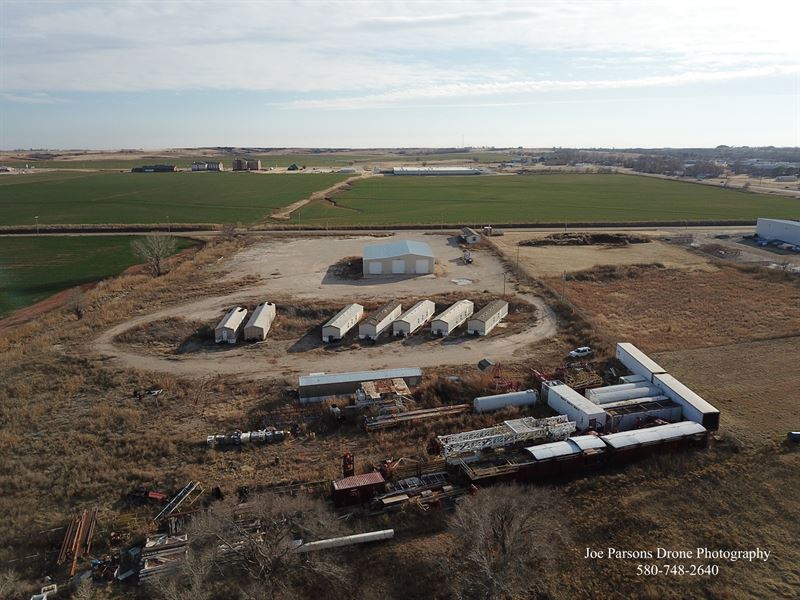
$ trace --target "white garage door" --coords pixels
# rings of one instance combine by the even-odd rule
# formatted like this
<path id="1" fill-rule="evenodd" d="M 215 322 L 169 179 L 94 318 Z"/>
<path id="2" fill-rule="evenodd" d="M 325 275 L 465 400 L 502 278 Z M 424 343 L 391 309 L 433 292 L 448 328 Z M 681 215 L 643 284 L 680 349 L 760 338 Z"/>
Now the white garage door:
<path id="1" fill-rule="evenodd" d="M 382 274 L 382 263 L 378 261 L 373 261 L 368 263 L 368 269 L 369 274 L 376 275 Z"/>
<path id="2" fill-rule="evenodd" d="M 417 274 L 430 273 L 429 265 L 429 261 L 424 259 L 416 259 L 416 266 L 415 271 Z"/>
<path id="3" fill-rule="evenodd" d="M 405 273 L 405 260 L 392 260 L 392 274 L 401 274 Z"/>

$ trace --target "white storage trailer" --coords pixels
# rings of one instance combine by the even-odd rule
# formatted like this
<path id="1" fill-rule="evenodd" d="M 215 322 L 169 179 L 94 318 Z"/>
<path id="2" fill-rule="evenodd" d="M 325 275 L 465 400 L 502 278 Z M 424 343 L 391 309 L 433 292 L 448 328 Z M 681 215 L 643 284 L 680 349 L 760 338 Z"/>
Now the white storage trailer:
<path id="1" fill-rule="evenodd" d="M 518 406 L 533 405 L 537 403 L 538 399 L 538 394 L 534 389 L 527 390 L 502 394 L 480 397 L 475 398 L 473 403 L 474 411 L 478 413 L 489 412 L 501 409 L 510 406 Z"/>
<path id="2" fill-rule="evenodd" d="M 265 302 L 258 305 L 247 322 L 244 329 L 244 336 L 245 340 L 264 340 L 266 337 L 276 316 L 276 307 L 274 303 Z"/>
<path id="3" fill-rule="evenodd" d="M 684 418 L 702 425 L 709 430 L 717 430 L 719 426 L 719 410 L 705 400 L 669 374 L 658 374 L 653 376 L 655 385 L 670 399 L 682 406 Z"/>
<path id="4" fill-rule="evenodd" d="M 425 323 L 432 317 L 435 310 L 435 303 L 429 300 L 422 300 L 416 304 L 400 316 L 392 325 L 394 336 L 406 336 L 410 335 Z"/>
<path id="5" fill-rule="evenodd" d="M 396 301 L 391 301 L 383 306 L 372 314 L 359 325 L 359 339 L 364 339 L 375 340 L 385 331 L 389 329 L 394 321 L 402 313 L 402 307 L 400 302 Z"/>
<path id="6" fill-rule="evenodd" d="M 778 241 L 800 246 L 800 221 L 796 221 L 777 219 L 771 219 L 759 218 L 757 221 L 757 234 L 759 238 L 769 241 Z"/>
<path id="7" fill-rule="evenodd" d="M 346 306 L 327 322 L 322 328 L 322 342 L 331 342 L 341 340 L 347 332 L 355 326 L 362 317 L 364 310 L 362 305 L 354 303 Z"/>
<path id="8" fill-rule="evenodd" d="M 215 329 L 215 343 L 226 342 L 230 344 L 235 344 L 239 336 L 242 331 L 244 320 L 247 314 L 247 310 L 242 307 L 235 307 L 227 312 L 226 314 L 218 324 Z"/>
<path id="9" fill-rule="evenodd" d="M 644 377 L 647 381 L 652 382 L 654 374 L 662 374 L 667 372 L 661 366 L 656 363 L 634 345 L 630 343 L 616 343 L 616 358 L 627 368 L 633 373 Z"/>
<path id="10" fill-rule="evenodd" d="M 488 335 L 492 330 L 508 313 L 508 302 L 501 300 L 496 300 L 491 302 L 468 320 L 468 334 L 484 336 Z"/>
<path id="11" fill-rule="evenodd" d="M 444 337 L 451 333 L 468 319 L 474 313 L 474 305 L 472 301 L 463 299 L 458 301 L 446 309 L 432 320 L 431 325 L 431 330 L 432 334 Z"/>
<path id="12" fill-rule="evenodd" d="M 646 382 L 641 382 L 632 384 L 623 384 L 601 388 L 595 388 L 586 391 L 586 398 L 597 404 L 604 404 L 612 402 L 636 399 L 659 394 L 659 389 Z"/>
<path id="13" fill-rule="evenodd" d="M 570 421 L 575 421 L 577 430 L 582 431 L 590 429 L 602 429 L 606 426 L 607 413 L 598 405 L 590 401 L 582 395 L 564 383 L 556 380 L 542 383 L 542 389 L 543 399 L 547 402 L 548 406 L 559 414 L 566 415 Z"/>

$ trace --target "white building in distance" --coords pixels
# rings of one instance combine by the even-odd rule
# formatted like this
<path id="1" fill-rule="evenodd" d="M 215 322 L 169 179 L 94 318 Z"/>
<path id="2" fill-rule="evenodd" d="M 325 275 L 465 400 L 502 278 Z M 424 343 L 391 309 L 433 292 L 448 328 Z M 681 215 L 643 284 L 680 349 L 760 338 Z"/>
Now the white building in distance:
<path id="1" fill-rule="evenodd" d="M 406 240 L 400 240 L 392 242 L 364 246 L 363 255 L 363 277 L 370 277 L 421 274 L 430 274 L 434 272 L 435 256 L 428 243 Z"/>
<path id="2" fill-rule="evenodd" d="M 346 306 L 330 319 L 322 328 L 322 342 L 331 342 L 341 340 L 347 332 L 355 326 L 363 317 L 364 309 L 362 305 L 354 303 Z"/>
<path id="3" fill-rule="evenodd" d="M 435 310 L 435 303 L 429 300 L 422 300 L 416 304 L 400 316 L 393 324 L 393 336 L 409 336 L 432 317 Z"/>
<path id="4" fill-rule="evenodd" d="M 244 320 L 247 314 L 247 309 L 240 307 L 236 307 L 228 311 L 215 328 L 215 343 L 226 342 L 230 344 L 235 344 L 243 328 Z"/>
<path id="5" fill-rule="evenodd" d="M 263 341 L 266 337 L 270 329 L 276 315 L 276 307 L 274 303 L 266 302 L 258 305 L 247 322 L 244 328 L 244 336 L 245 340 L 254 340 Z"/>
<path id="6" fill-rule="evenodd" d="M 454 330 L 466 321 L 474 313 L 474 305 L 472 301 L 464 299 L 456 302 L 434 318 L 431 324 L 431 331 L 434 336 L 438 335 L 444 337 L 451 334 Z"/>
<path id="7" fill-rule="evenodd" d="M 476 334 L 482 336 L 487 336 L 508 313 L 508 302 L 501 300 L 494 300 L 487 305 L 468 320 L 468 334 L 472 335 Z"/>
<path id="8" fill-rule="evenodd" d="M 483 169 L 470 167 L 448 166 L 441 166 L 437 167 L 431 166 L 422 166 L 418 167 L 394 167 L 392 170 L 393 175 L 404 176 L 454 176 L 479 175 L 484 173 Z"/>

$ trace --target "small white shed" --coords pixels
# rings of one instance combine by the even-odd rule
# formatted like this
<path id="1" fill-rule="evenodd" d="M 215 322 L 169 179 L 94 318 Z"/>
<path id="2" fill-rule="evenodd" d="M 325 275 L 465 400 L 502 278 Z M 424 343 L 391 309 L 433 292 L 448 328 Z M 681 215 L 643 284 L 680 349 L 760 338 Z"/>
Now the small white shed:
<path id="1" fill-rule="evenodd" d="M 508 313 L 508 302 L 501 300 L 494 300 L 487 305 L 468 320 L 468 334 L 474 335 L 487 336 L 492 330 Z"/>
<path id="2" fill-rule="evenodd" d="M 461 231 L 461 236 L 465 243 L 470 244 L 475 244 L 480 242 L 481 237 L 479 233 L 475 230 L 469 227 L 464 227 Z"/>
<path id="3" fill-rule="evenodd" d="M 359 325 L 359 339 L 364 339 L 375 340 L 385 331 L 390 328 L 395 319 L 402 313 L 402 307 L 399 301 L 393 300 L 383 306 L 372 314 Z"/>
<path id="4" fill-rule="evenodd" d="M 235 344 L 242 331 L 245 318 L 247 314 L 247 309 L 240 307 L 236 307 L 228 311 L 215 328 L 215 343 L 226 342 L 230 344 Z"/>
<path id="5" fill-rule="evenodd" d="M 445 337 L 451 333 L 468 319 L 474 313 L 474 305 L 472 301 L 463 299 L 456 302 L 434 318 L 431 324 L 431 331 L 434 336 L 440 336 Z"/>
<path id="6" fill-rule="evenodd" d="M 247 322 L 244 329 L 244 336 L 245 340 L 258 340 L 260 341 L 265 339 L 270 329 L 276 315 L 276 307 L 274 303 L 265 302 L 258 305 Z"/>
<path id="7" fill-rule="evenodd" d="M 393 336 L 409 336 L 432 317 L 435 310 L 435 303 L 429 300 L 422 300 L 400 316 L 393 324 Z"/>
<path id="8" fill-rule="evenodd" d="M 354 327 L 363 316 L 364 309 L 362 305 L 354 303 L 346 306 L 327 322 L 322 328 L 322 342 L 331 342 L 341 340 L 348 331 Z"/>

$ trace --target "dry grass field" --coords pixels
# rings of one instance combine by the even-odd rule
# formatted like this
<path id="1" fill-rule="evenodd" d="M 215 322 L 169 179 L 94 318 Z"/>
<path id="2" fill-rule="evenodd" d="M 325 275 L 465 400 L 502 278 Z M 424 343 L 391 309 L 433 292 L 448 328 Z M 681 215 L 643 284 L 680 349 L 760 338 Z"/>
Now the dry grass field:
<path id="1" fill-rule="evenodd" d="M 93 554 L 101 556 L 109 550 L 109 532 L 142 533 L 154 509 L 126 506 L 121 497 L 138 484 L 171 492 L 193 478 L 233 496 L 237 487 L 332 479 L 339 474 L 342 451 L 353 451 L 359 472 L 387 457 L 423 458 L 430 436 L 486 426 L 500 419 L 527 414 L 514 408 L 500 415 L 466 415 L 420 426 L 365 435 L 356 425 L 335 426 L 326 416 L 303 428 L 303 435 L 274 446 L 222 452 L 207 449 L 205 435 L 264 426 L 274 410 L 295 404 L 292 391 L 297 379 L 280 370 L 258 380 L 220 376 L 210 370 L 205 378 L 183 378 L 117 366 L 92 352 L 91 341 L 102 332 L 135 316 L 242 288 L 242 280 L 219 280 L 218 262 L 251 242 L 212 242 L 157 280 L 135 273 L 102 283 L 87 293 L 87 307 L 82 320 L 67 312 L 53 312 L 0 337 L 0 512 L 0 566 L 16 570 L 23 580 L 18 597 L 29 597 L 38 578 L 49 573 L 60 533 L 45 531 L 63 525 L 75 511 L 98 506 L 100 513 Z M 800 452 L 781 442 L 791 423 L 797 337 L 783 337 L 799 323 L 796 286 L 727 267 L 709 273 L 660 269 L 631 270 L 639 279 L 566 282 L 570 300 L 578 288 L 594 298 L 580 308 L 588 315 L 610 303 L 622 318 L 657 300 L 663 314 L 686 300 L 677 291 L 679 281 L 689 282 L 704 324 L 685 316 L 670 343 L 660 343 L 657 333 L 619 329 L 624 318 L 592 322 L 610 336 L 630 335 L 676 375 L 721 405 L 724 429 L 708 450 L 663 456 L 591 476 L 557 483 L 560 513 L 571 534 L 568 546 L 557 555 L 557 568 L 530 573 L 542 581 L 544 592 L 520 597 L 553 599 L 612 598 L 743 600 L 754 598 L 796 598 L 800 583 L 800 501 L 793 492 L 800 484 Z M 450 598 L 449 560 L 457 560 L 459 550 L 446 527 L 447 514 L 410 512 L 351 524 L 357 530 L 396 528 L 395 541 L 341 553 L 342 560 L 355 565 L 350 597 L 363 599 Z M 672 548 L 769 548 L 774 556 L 764 564 L 721 563 L 718 577 L 636 577 L 636 561 L 593 561 L 582 559 L 586 548 L 652 549 L 657 545 Z M 470 365 L 428 371 L 418 399 L 423 406 L 464 401 L 492 390 L 492 381 Z M 546 369 L 560 364 L 567 348 L 564 337 L 555 337 L 532 348 L 506 368 L 527 377 L 531 367 Z M 198 325 L 189 321 L 160 332 L 155 342 L 168 348 Z M 99 598 L 152 597 L 148 588 L 99 587 Z M 137 399 L 132 392 L 152 386 L 165 389 L 160 397 Z M 724 315 L 713 299 L 721 293 L 732 307 Z M 534 498 L 535 486 L 519 490 L 523 498 Z M 761 306 L 763 316 L 747 316 L 752 305 Z M 753 342 L 747 331 L 771 340 Z M 129 344 L 147 341 L 133 332 Z"/>
<path id="2" fill-rule="evenodd" d="M 716 346 L 789 335 L 800 335 L 800 286 L 763 275 L 747 272 L 734 267 L 721 267 L 713 272 L 688 272 L 677 269 L 641 269 L 632 272 L 634 276 L 592 281 L 592 272 L 572 275 L 586 280 L 547 279 L 551 285 L 564 292 L 567 298 L 599 328 L 618 340 L 631 341 L 649 352 Z"/>

